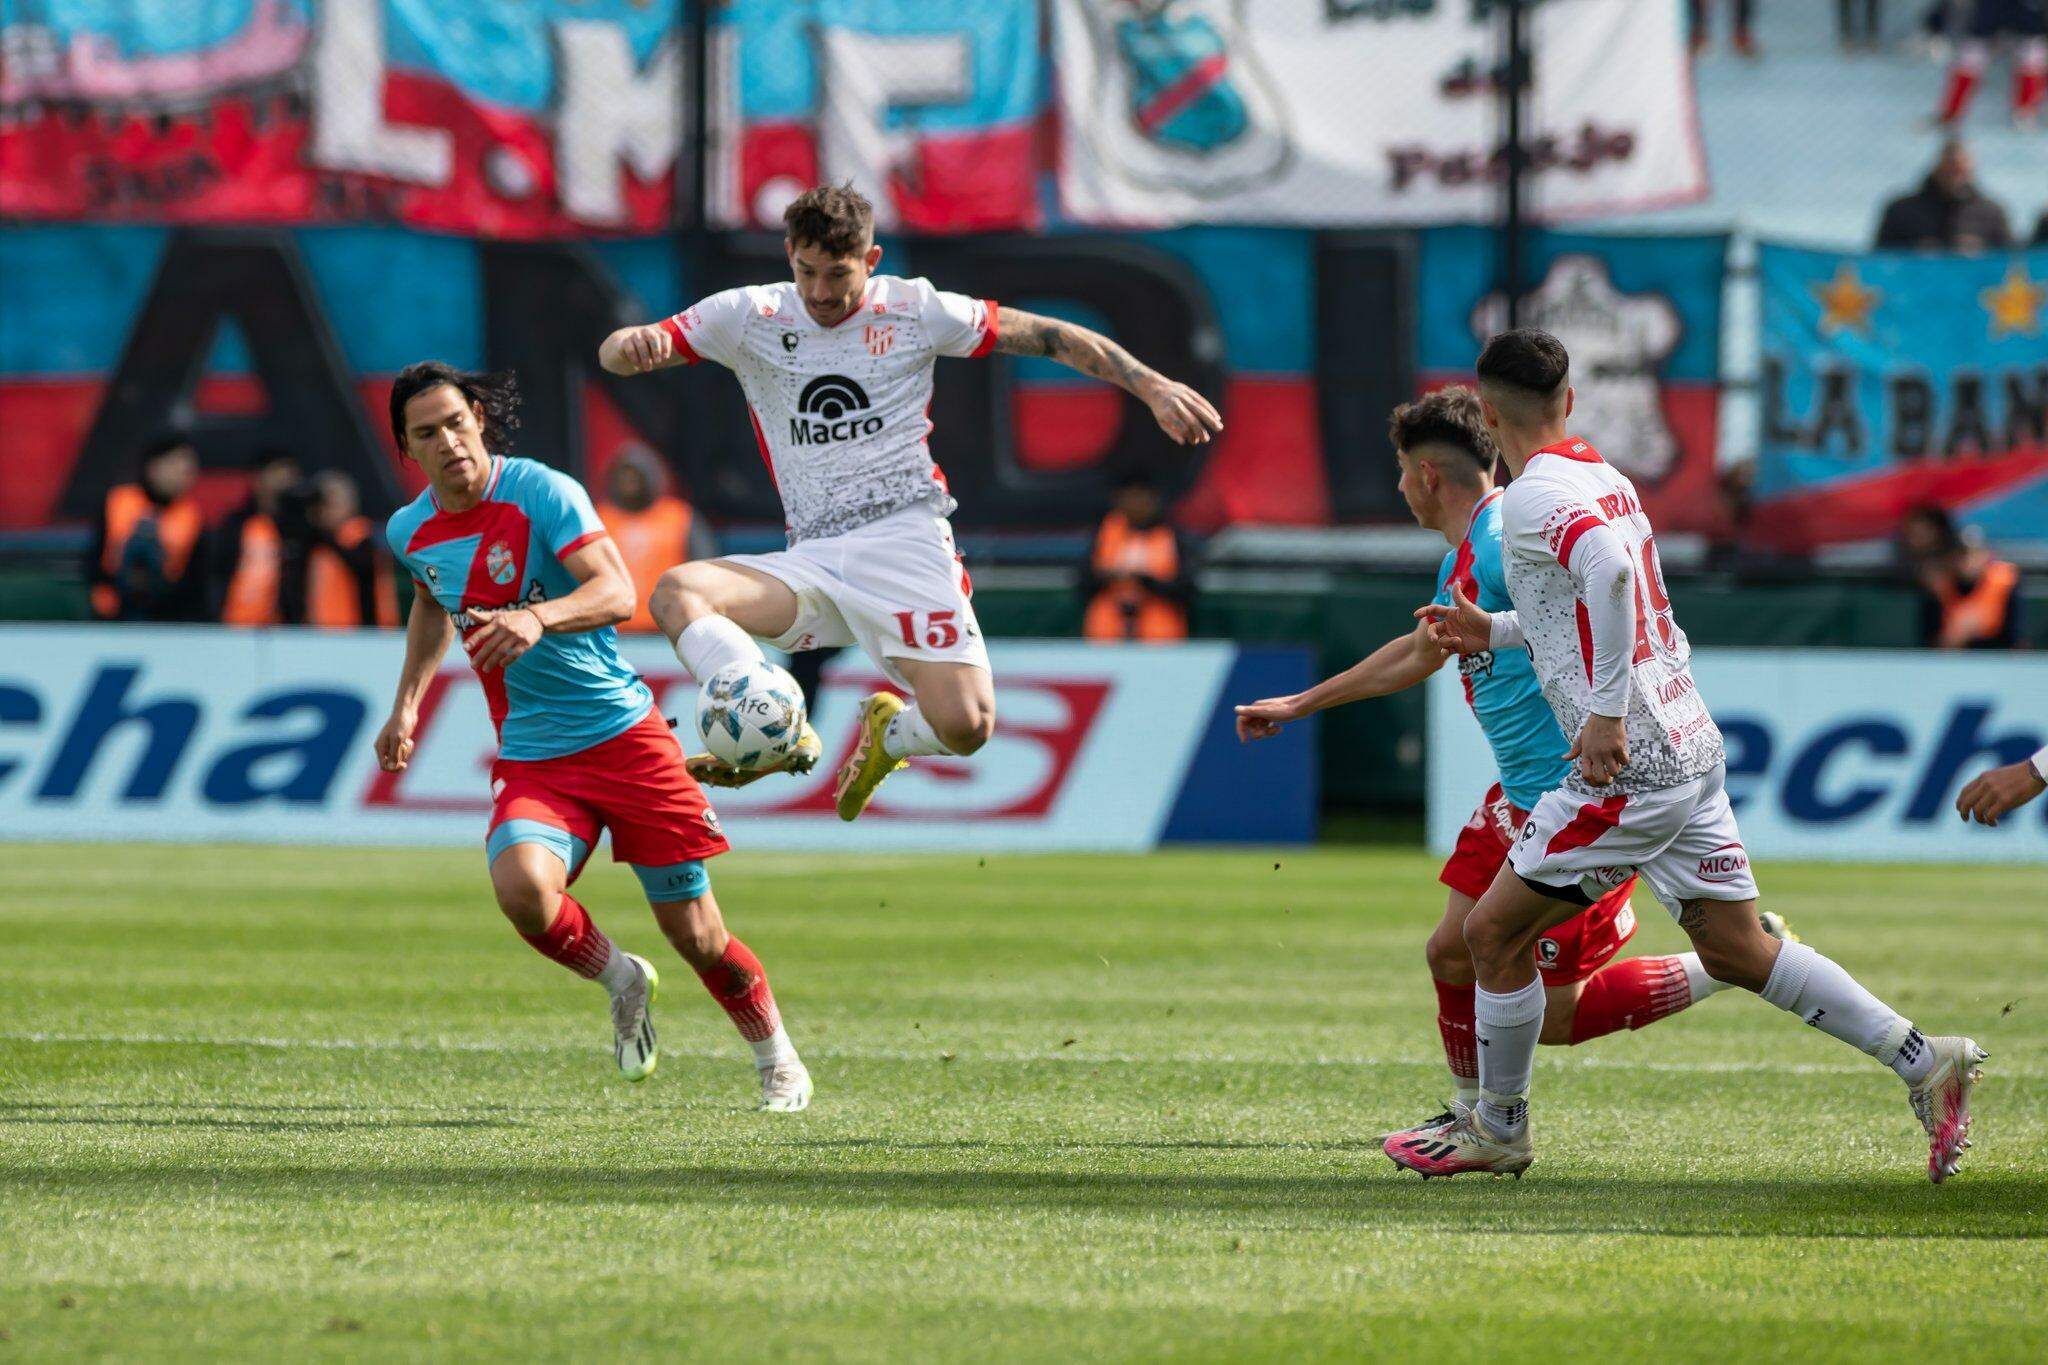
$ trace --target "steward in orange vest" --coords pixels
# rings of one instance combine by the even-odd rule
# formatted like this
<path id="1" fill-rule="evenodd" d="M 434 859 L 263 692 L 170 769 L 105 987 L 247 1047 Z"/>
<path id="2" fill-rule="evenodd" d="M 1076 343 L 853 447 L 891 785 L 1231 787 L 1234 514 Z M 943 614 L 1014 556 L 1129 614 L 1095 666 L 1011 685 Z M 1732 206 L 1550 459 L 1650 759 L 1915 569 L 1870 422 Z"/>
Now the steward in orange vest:
<path id="1" fill-rule="evenodd" d="M 204 604 L 204 560 L 194 561 L 205 529 L 202 510 L 191 492 L 198 476 L 198 455 L 188 439 L 170 436 L 156 443 L 144 456 L 138 483 L 117 486 L 108 492 L 95 531 L 88 567 L 93 614 L 107 620 L 195 620 Z"/>
<path id="2" fill-rule="evenodd" d="M 1191 559 L 1179 535 L 1163 518 L 1163 508 L 1157 492 L 1143 479 L 1130 479 L 1119 487 L 1114 505 L 1098 527 L 1084 575 L 1084 635 L 1091 640 L 1171 641 L 1186 639 L 1193 592 Z"/>
<path id="3" fill-rule="evenodd" d="M 283 586 L 287 578 L 287 541 L 297 538 L 286 533 L 285 503 L 301 480 L 301 470 L 292 455 L 274 449 L 260 456 L 253 472 L 250 499 L 217 527 L 214 536 L 217 547 L 213 577 L 219 597 L 213 614 L 225 624 L 244 627 L 276 625 L 284 621 Z"/>
<path id="4" fill-rule="evenodd" d="M 650 449 L 632 445 L 616 455 L 606 473 L 606 497 L 597 505 L 598 516 L 620 550 L 634 585 L 636 602 L 633 616 L 616 628 L 623 632 L 652 632 L 657 630 L 647 603 L 660 573 L 687 560 L 715 557 L 716 547 L 709 532 L 688 502 L 670 492 L 667 470 Z"/>
<path id="5" fill-rule="evenodd" d="M 1941 648 L 2018 648 L 2020 641 L 2020 573 L 2013 564 L 1995 558 L 1988 550 L 1966 538 L 1945 509 L 1925 505 L 1908 512 L 1900 524 L 1900 546 L 1925 594 L 1921 603 L 1921 633 L 1925 645 Z"/>
<path id="6" fill-rule="evenodd" d="M 358 513 L 358 496 L 354 482 L 345 474 L 329 470 L 317 476 L 309 520 L 312 535 L 305 552 L 304 619 L 308 624 L 331 628 L 394 627 L 398 624 L 390 564 L 373 520 Z"/>

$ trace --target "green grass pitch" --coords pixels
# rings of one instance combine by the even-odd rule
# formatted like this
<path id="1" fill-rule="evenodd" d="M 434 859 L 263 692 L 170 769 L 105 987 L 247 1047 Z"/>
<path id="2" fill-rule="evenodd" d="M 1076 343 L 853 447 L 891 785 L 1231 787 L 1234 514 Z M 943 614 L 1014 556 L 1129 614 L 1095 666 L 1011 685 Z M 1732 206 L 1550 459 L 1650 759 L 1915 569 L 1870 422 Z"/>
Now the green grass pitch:
<path id="1" fill-rule="evenodd" d="M 1876 1065 L 1748 997 L 1729 992 L 1648 1030 L 1542 1055 L 1534 1100 L 1540 1160 L 1524 1182 L 1396 1176 L 1375 1135 L 1431 1112 L 1444 1091 L 1421 944 L 1441 902 L 1431 859 L 1409 850 L 1176 853 L 1140 858 L 725 858 L 714 874 L 731 922 L 763 957 L 819 1090 L 807 1115 L 756 1115 L 744 1046 L 659 938 L 628 874 L 594 864 L 582 897 L 615 938 L 663 964 L 662 1068 L 639 1088 L 613 1075 L 602 992 L 534 956 L 497 916 L 476 853 L 22 846 L 6 848 L 0 930 L 0 1357 L 930 1360 L 1418 1358 L 1487 1348 L 1534 1359 L 2043 1359 L 2048 1349 L 2048 930 L 2039 870 L 1762 868 L 1767 904 L 1930 1030 L 1969 1030 L 1993 1053 L 1964 1174 L 1936 1189 L 1900 1084 Z M 1635 951 L 1676 951 L 1679 934 L 1645 894 Z"/>

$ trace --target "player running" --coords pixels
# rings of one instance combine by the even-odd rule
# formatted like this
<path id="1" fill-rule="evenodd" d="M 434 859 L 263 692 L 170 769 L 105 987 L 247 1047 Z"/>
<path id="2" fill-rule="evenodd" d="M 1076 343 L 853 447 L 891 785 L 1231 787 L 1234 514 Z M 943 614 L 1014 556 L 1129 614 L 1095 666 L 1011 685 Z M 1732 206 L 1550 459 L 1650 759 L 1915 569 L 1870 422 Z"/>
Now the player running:
<path id="1" fill-rule="evenodd" d="M 1574 401 L 1565 349 L 1547 333 L 1525 328 L 1493 337 L 1478 362 L 1483 416 L 1513 477 L 1500 502 L 1506 583 L 1513 610 L 1488 613 L 1452 584 L 1452 605 L 1420 608 L 1436 642 L 1468 655 L 1528 645 L 1542 689 L 1578 763 L 1532 810 L 1504 867 L 1468 917 L 1465 935 L 1476 965 L 1480 1098 L 1441 1127 L 1425 1126 L 1390 1135 L 1383 1149 L 1396 1163 L 1428 1176 L 1477 1171 L 1519 1174 L 1534 1160 L 1526 1103 L 1547 1002 L 1531 948 L 1544 930 L 1575 917 L 1590 901 L 1640 871 L 1691 940 L 1708 976 L 1749 990 L 1887 1064 L 1908 1084 L 1911 1103 L 1930 1139 L 1929 1176 L 1938 1183 L 1956 1172 L 1969 1135 L 1971 1090 L 1986 1054 L 1969 1037 L 1927 1037 L 1811 946 L 1772 938 L 1758 922 L 1756 887 L 1727 796 L 1722 739 L 1689 673 L 1689 648 L 1666 595 L 1650 525 L 1630 481 L 1565 428 Z"/>
<path id="2" fill-rule="evenodd" d="M 1455 1094 L 1454 1105 L 1469 1108 L 1479 1100 L 1477 1045 L 1474 1039 L 1475 974 L 1464 936 L 1465 919 L 1492 882 L 1530 808 L 1567 777 L 1566 742 L 1546 702 L 1525 649 L 1464 655 L 1458 662 L 1466 697 L 1494 754 L 1499 775 L 1463 829 L 1439 879 L 1449 889 L 1444 914 L 1424 948 L 1439 1004 L 1438 1024 Z M 1398 488 L 1416 520 L 1451 544 L 1439 570 L 1437 602 L 1449 604 L 1451 583 L 1490 611 L 1508 607 L 1502 564 L 1499 490 L 1492 481 L 1497 452 L 1484 424 L 1477 395 L 1466 388 L 1447 388 L 1393 411 L 1390 434 L 1401 472 Z M 1728 987 L 1705 973 L 1697 953 L 1612 960 L 1635 931 L 1631 877 L 1535 941 L 1536 968 L 1547 1000 L 1539 1042 L 1573 1045 L 1626 1028 L 1639 1029 Z M 1329 708 L 1414 687 L 1436 672 L 1447 656 L 1420 622 L 1412 632 L 1388 642 L 1352 668 L 1294 696 L 1269 698 L 1235 708 L 1240 739 L 1270 738 L 1289 722 Z M 1783 937 L 1783 921 L 1770 914 L 1765 930 Z M 1449 1123 L 1458 1111 L 1452 1108 L 1429 1123 Z"/>
<path id="3" fill-rule="evenodd" d="M 393 437 L 427 474 L 429 488 L 390 518 L 386 539 L 417 587 L 408 622 L 406 655 L 392 712 L 375 743 L 384 770 L 402 772 L 411 758 L 420 703 L 459 627 L 501 743 L 491 770 L 493 807 L 485 845 L 493 887 L 503 913 L 538 952 L 608 989 L 618 1069 L 629 1081 L 645 1080 L 659 1060 L 650 1008 L 659 980 L 646 959 L 618 950 L 568 891 L 604 829 L 611 831 L 613 859 L 633 866 L 663 932 L 753 1048 L 765 1110 L 801 1111 L 812 1095 L 812 1081 L 786 1033 L 761 963 L 725 926 L 703 862 L 729 847 L 647 687 L 617 652 L 614 625 L 629 618 L 636 602 L 625 562 L 577 481 L 534 461 L 497 455 L 516 420 L 517 394 L 509 377 L 476 376 L 432 361 L 407 367 L 395 380 L 389 403 Z"/>
<path id="4" fill-rule="evenodd" d="M 884 253 L 873 241 L 871 204 L 851 188 L 827 186 L 801 194 L 784 214 L 792 281 L 725 290 L 662 322 L 615 331 L 600 345 L 600 364 L 625 376 L 706 359 L 733 369 L 745 392 L 758 443 L 786 510 L 788 550 L 690 562 L 662 575 L 651 598 L 651 611 L 687 669 L 701 681 L 728 663 L 761 659 L 757 637 L 791 652 L 856 643 L 913 702 L 879 691 L 865 700 L 857 744 L 836 777 L 836 806 L 842 820 L 857 819 L 881 781 L 913 755 L 974 754 L 994 732 L 994 698 L 988 658 L 948 519 L 955 504 L 928 448 L 934 359 L 997 354 L 1043 356 L 1121 387 L 1147 405 L 1163 430 L 1181 444 L 1204 442 L 1223 428 L 1217 412 L 1200 394 L 1145 367 L 1113 342 L 1086 328 L 933 288 L 927 280 L 873 274 Z M 716 785 L 737 785 L 752 778 L 698 757 L 691 770 Z M 783 768 L 804 773 L 821 757 L 817 738 L 808 733 Z"/>

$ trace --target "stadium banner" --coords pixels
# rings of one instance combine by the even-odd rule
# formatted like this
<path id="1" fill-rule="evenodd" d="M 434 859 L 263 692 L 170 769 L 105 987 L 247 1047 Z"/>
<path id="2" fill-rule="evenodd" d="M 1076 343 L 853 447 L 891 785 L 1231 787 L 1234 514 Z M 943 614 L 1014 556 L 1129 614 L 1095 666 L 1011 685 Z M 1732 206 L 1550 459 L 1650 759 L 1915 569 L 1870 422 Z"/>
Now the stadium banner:
<path id="1" fill-rule="evenodd" d="M 1491 0 L 1054 0 L 1054 56 L 1061 114 L 1060 198 L 1066 212 L 1080 221 L 1115 224 L 1247 222 L 1341 226 L 1481 221 L 1494 216 L 1506 159 L 1498 127 L 1497 74 L 1502 60 L 1500 7 Z M 1679 4 L 1633 0 L 1553 0 L 1532 8 L 1531 183 L 1534 211 L 1551 221 L 1645 210 L 1704 198 L 1708 183 Z"/>
<path id="2" fill-rule="evenodd" d="M 666 230 L 680 221 L 677 172 L 688 146 L 690 0 L 187 0 L 177 3 L 30 6 L 24 15 L 0 14 L 0 214 L 31 219 L 281 225 L 374 222 L 511 240 Z M 1036 0 L 738 0 L 713 24 L 708 172 L 712 215 L 733 227 L 776 223 L 789 197 L 822 179 L 854 181 L 874 196 L 883 228 L 952 232 L 1034 227 L 1039 218 L 1033 136 L 1044 80 Z"/>
<path id="3" fill-rule="evenodd" d="M 1527 241 L 1529 279 L 1536 282 L 1522 296 L 1519 319 L 1559 336 L 1572 356 L 1576 405 L 1572 426 L 1635 482 L 1655 523 L 1661 530 L 1720 534 L 1730 522 L 1717 480 L 1723 299 L 1728 243 L 1727 235 L 1657 236 L 1538 232 Z M 1420 233 L 1417 336 L 1418 384 L 1423 391 L 1474 380 L 1473 367 L 1485 339 L 1506 327 L 1506 294 L 1498 287 L 1497 232 L 1479 227 L 1446 227 Z"/>
<path id="4" fill-rule="evenodd" d="M 2048 742 L 2048 663 L 2023 656 L 1959 655 L 1877 650 L 1794 651 L 1719 649 L 1695 655 L 1692 671 L 1727 741 L 1728 787 L 1748 853 L 1754 860 L 1799 859 L 1847 862 L 2048 863 L 2048 801 L 2036 802 L 1991 828 L 1963 824 L 1953 808 L 1960 786 L 1985 768 L 2022 760 Z M 1427 838 L 1432 851 L 1448 852 L 1493 776 L 1493 758 L 1465 703 L 1455 670 L 1444 669 L 1431 685 L 1428 704 Z"/>
<path id="5" fill-rule="evenodd" d="M 157 627 L 0 625 L 0 838 L 483 846 L 494 740 L 482 691 L 465 663 L 446 665 L 422 705 L 416 754 L 404 774 L 382 774 L 370 746 L 385 717 L 404 642 L 398 633 Z M 1226 643 L 1141 646 L 992 641 L 999 721 L 996 737 L 972 759 L 924 759 L 892 777 L 857 826 L 838 821 L 832 802 L 833 771 L 852 749 L 860 696 L 884 684 L 863 658 L 843 654 L 826 673 L 820 710 L 826 759 L 808 779 L 775 778 L 714 797 L 734 846 L 748 849 L 933 850 L 1142 850 L 1169 841 L 1294 842 L 1313 838 L 1317 791 L 1313 726 L 1293 726 L 1278 739 L 1244 747 L 1232 735 L 1231 702 L 1303 688 L 1311 679 L 1307 650 L 1240 650 Z M 634 637 L 623 646 L 668 715 L 689 715 L 696 691 L 661 638 Z"/>
<path id="6" fill-rule="evenodd" d="M 873 200 L 882 230 L 940 233 L 1025 229 L 1040 223 L 1036 134 L 1045 83 L 1038 0 L 738 0 L 724 9 L 714 30 L 714 142 L 709 161 L 711 215 L 728 227 L 778 229 L 787 201 L 813 184 L 851 181 Z"/>
<path id="7" fill-rule="evenodd" d="M 1747 530 L 1754 540 L 1788 550 L 1889 536 L 1907 510 L 1926 504 L 1944 505 L 2000 542 L 2048 541 L 2048 250 L 1970 255 L 1823 252 L 1765 243 L 1759 249 L 1763 427 Z"/>

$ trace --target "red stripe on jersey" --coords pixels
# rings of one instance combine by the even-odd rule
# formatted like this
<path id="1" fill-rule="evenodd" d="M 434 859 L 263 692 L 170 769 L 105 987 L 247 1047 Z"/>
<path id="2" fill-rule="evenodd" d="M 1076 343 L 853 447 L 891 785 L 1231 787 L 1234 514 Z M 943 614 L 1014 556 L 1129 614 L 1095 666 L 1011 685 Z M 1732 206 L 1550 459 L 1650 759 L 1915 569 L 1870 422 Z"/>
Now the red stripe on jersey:
<path id="1" fill-rule="evenodd" d="M 515 533 L 524 537 L 529 527 L 528 519 L 513 503 L 484 501 L 461 512 L 438 511 L 415 530 L 406 547 L 409 554 L 440 544 L 470 536 L 480 537 L 480 551 L 499 538 L 511 540 Z"/>
<path id="2" fill-rule="evenodd" d="M 1575 601 L 1575 614 L 1580 647 L 1587 680 L 1590 684 L 1593 679 L 1593 641 L 1589 614 L 1583 601 Z"/>
<path id="3" fill-rule="evenodd" d="M 775 483 L 779 492 L 779 484 L 771 451 L 757 414 L 749 403 L 748 410 L 759 453 L 771 477 L 771 482 Z"/>
<path id="4" fill-rule="evenodd" d="M 970 358 L 981 358 L 990 353 L 996 345 L 999 337 L 998 305 L 995 300 L 985 298 L 982 302 L 986 310 L 986 320 L 984 334 L 979 344 L 970 354 Z"/>
<path id="5" fill-rule="evenodd" d="M 677 356 L 686 364 L 694 365 L 702 359 L 688 341 L 676 317 L 664 318 L 659 325 L 668 333 L 674 345 Z"/>
<path id="6" fill-rule="evenodd" d="M 608 533 L 605 529 L 599 528 L 583 533 L 554 552 L 558 560 L 595 541 L 604 538 Z"/>
<path id="7" fill-rule="evenodd" d="M 1545 857 L 1562 852 L 1591 845 L 1607 832 L 1617 826 L 1628 798 L 1625 794 L 1616 794 L 1584 807 L 1546 844 Z"/>
<path id="8" fill-rule="evenodd" d="M 1557 549 L 1558 563 L 1568 571 L 1572 552 L 1581 537 L 1593 528 L 1607 524 L 1595 516 L 1587 515 L 1579 518 L 1566 527 Z"/>

